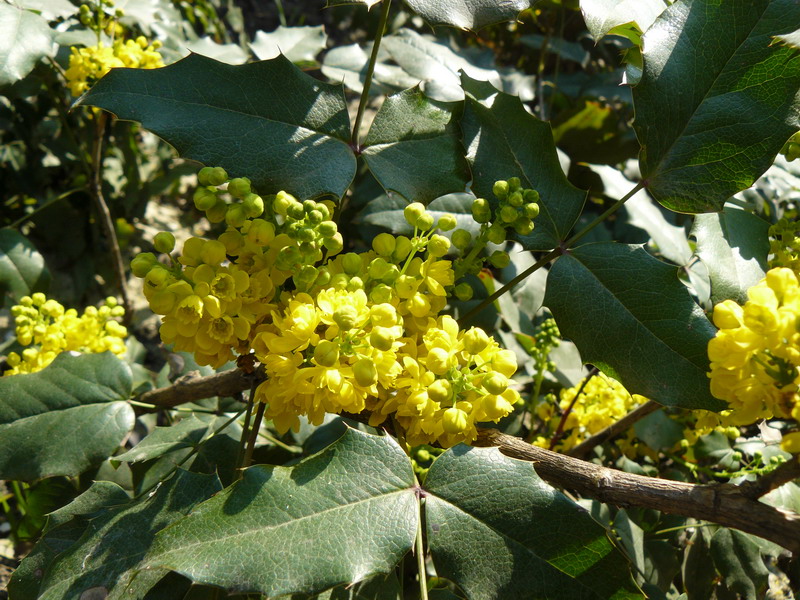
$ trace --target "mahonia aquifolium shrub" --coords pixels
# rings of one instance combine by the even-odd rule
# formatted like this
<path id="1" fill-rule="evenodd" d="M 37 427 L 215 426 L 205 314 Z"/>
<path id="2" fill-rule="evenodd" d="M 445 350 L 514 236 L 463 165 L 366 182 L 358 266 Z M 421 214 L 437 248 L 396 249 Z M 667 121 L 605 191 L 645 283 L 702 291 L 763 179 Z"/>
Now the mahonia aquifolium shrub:
<path id="1" fill-rule="evenodd" d="M 6 360 L 11 368 L 3 374 L 10 375 L 35 372 L 47 367 L 60 352 L 73 351 L 88 353 L 98 353 L 109 351 L 120 357 L 126 353 L 125 339 L 128 330 L 117 320 L 124 316 L 124 308 L 118 305 L 116 298 L 108 297 L 100 308 L 89 306 L 80 317 L 75 309 L 66 309 L 59 303 L 41 293 L 36 293 L 31 296 L 25 296 L 11 310 L 14 317 L 17 340 L 23 346 L 30 346 L 18 354 L 12 351 Z"/>
<path id="2" fill-rule="evenodd" d="M 192 352 L 198 363 L 218 368 L 237 356 L 252 354 L 264 367 L 267 379 L 256 389 L 255 400 L 266 404 L 265 414 L 281 433 L 300 426 L 299 416 L 306 415 L 313 424 L 320 424 L 327 413 L 370 411 L 369 423 L 375 427 L 391 417 L 411 445 L 437 442 L 445 447 L 476 439 L 476 422 L 496 421 L 509 414 L 521 397 L 508 385 L 517 368 L 516 357 L 478 327 L 463 331 L 452 317 L 442 314 L 451 295 L 468 299 L 473 293 L 468 283 L 458 281 L 464 274 L 479 272 L 486 260 L 479 255 L 488 241 L 505 241 L 507 228 L 530 233 L 538 208 L 535 191 L 522 189 L 518 178 L 496 184 L 504 196 L 495 212 L 484 199 L 476 199 L 472 212 L 482 225 L 475 241 L 466 230 L 457 229 L 454 215 L 442 215 L 437 222 L 421 203 L 411 203 L 403 212 L 414 233 L 411 237 L 379 233 L 368 252 L 342 254 L 343 240 L 332 217 L 333 203 L 297 199 L 284 191 L 264 199 L 253 191 L 247 178 L 229 179 L 223 168 L 204 167 L 200 172 L 193 203 L 213 223 L 225 223 L 228 227 L 216 240 L 190 238 L 176 258 L 173 235 L 162 231 L 153 242 L 168 262 L 162 262 L 152 253 L 142 253 L 132 261 L 133 273 L 145 279 L 144 292 L 153 311 L 163 316 L 160 336 L 176 350 Z M 445 257 L 451 250 L 451 239 L 437 232 L 452 231 L 452 246 L 463 254 L 455 263 Z M 487 259 L 495 266 L 508 264 L 508 256 L 497 252 Z"/>

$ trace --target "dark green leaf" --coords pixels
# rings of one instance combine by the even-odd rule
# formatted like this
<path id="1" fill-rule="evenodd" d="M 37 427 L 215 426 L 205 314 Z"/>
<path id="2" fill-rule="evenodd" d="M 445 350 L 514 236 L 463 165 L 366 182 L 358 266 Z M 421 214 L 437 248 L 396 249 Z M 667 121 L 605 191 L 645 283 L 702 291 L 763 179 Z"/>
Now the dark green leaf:
<path id="1" fill-rule="evenodd" d="M 221 586 L 230 590 L 258 592 L 271 596 L 292 593 L 316 593 L 336 585 L 358 581 L 372 574 L 389 572 L 412 545 L 416 529 L 417 503 L 413 487 L 414 479 L 408 457 L 390 436 L 373 436 L 350 429 L 338 442 L 291 468 L 260 466 L 249 468 L 240 481 L 197 508 L 193 513 L 158 536 L 148 559 L 149 566 L 176 570 L 197 582 Z"/>
<path id="2" fill-rule="evenodd" d="M 720 528 L 711 539 L 710 551 L 715 565 L 724 580 L 726 587 L 744 600 L 755 600 L 762 597 L 767 588 L 769 572 L 763 562 L 757 545 L 740 532 L 725 528 Z"/>
<path id="3" fill-rule="evenodd" d="M 418 88 L 401 92 L 386 99 L 375 117 L 364 143 L 363 156 L 373 175 L 386 190 L 398 192 L 410 202 L 417 201 L 427 204 L 433 199 L 451 192 L 463 192 L 470 179 L 469 167 L 459 140 L 460 133 L 457 123 L 462 107 L 461 103 L 447 103 L 430 100 Z"/>
<path id="4" fill-rule="evenodd" d="M 395 234 L 412 235 L 413 230 L 403 217 L 403 210 L 409 203 L 405 200 L 397 196 L 381 196 L 368 204 L 358 216 L 358 222 L 384 227 Z M 427 209 L 437 221 L 443 214 L 451 214 L 456 217 L 457 227 L 469 231 L 473 236 L 477 235 L 480 226 L 475 222 L 471 212 L 471 206 L 474 200 L 474 196 L 467 193 L 453 193 L 436 199 L 427 206 Z"/>
<path id="5" fill-rule="evenodd" d="M 133 448 L 123 454 L 114 457 L 114 461 L 135 462 L 150 460 L 176 450 L 196 447 L 209 431 L 210 425 L 194 416 L 190 416 L 171 426 L 163 427 L 157 427 L 138 444 Z"/>
<path id="6" fill-rule="evenodd" d="M 641 33 L 646 31 L 667 5 L 663 0 L 580 0 L 580 6 L 587 28 L 596 42 L 606 35 L 618 35 L 627 38 L 637 45 L 641 45 Z"/>
<path id="7" fill-rule="evenodd" d="M 0 305 L 16 303 L 24 296 L 34 292 L 46 291 L 50 281 L 50 274 L 45 265 L 44 259 L 30 242 L 18 232 L 9 228 L 1 228 L 0 233 Z"/>
<path id="8" fill-rule="evenodd" d="M 53 46 L 53 32 L 44 18 L 32 12 L 4 3 L 0 7 L 0 87 L 12 84 L 26 76 L 41 59 L 52 54 Z"/>
<path id="9" fill-rule="evenodd" d="M 768 168 L 788 137 L 800 128 L 800 55 L 794 49 L 779 45 L 770 45 L 773 36 L 796 29 L 800 18 L 800 4 L 792 0 L 730 0 L 723 2 L 712 0 L 679 0 L 664 11 L 644 36 L 644 68 L 641 80 L 633 91 L 636 114 L 635 128 L 641 145 L 640 166 L 651 192 L 658 201 L 672 210 L 692 213 L 718 211 L 729 196 L 748 187 Z"/>
<path id="10" fill-rule="evenodd" d="M 399 600 L 402 596 L 402 590 L 397 575 L 393 572 L 388 575 L 379 575 L 349 586 L 339 586 L 314 597 L 315 600 Z M 307 600 L 309 596 L 303 595 L 293 595 L 291 600 Z"/>
<path id="11" fill-rule="evenodd" d="M 349 121 L 342 87 L 319 82 L 305 74 L 284 57 L 238 66 L 227 65 L 198 55 L 191 55 L 165 68 L 148 70 L 132 69 L 113 70 L 79 100 L 79 104 L 98 106 L 112 112 L 122 119 L 138 121 L 176 147 L 182 155 L 208 165 L 223 166 L 232 176 L 248 176 L 260 194 L 267 194 L 285 190 L 304 198 L 330 194 L 341 198 L 355 174 L 355 158 L 348 145 Z"/>
<path id="12" fill-rule="evenodd" d="M 462 127 L 467 155 L 473 174 L 472 189 L 477 196 L 493 200 L 492 187 L 497 180 L 518 176 L 525 187 L 535 188 L 540 194 L 540 215 L 536 218 L 534 233 L 519 239 L 527 250 L 547 250 L 554 247 L 567 236 L 581 212 L 587 194 L 570 185 L 560 166 L 549 124 L 541 121 L 528 113 L 518 98 L 500 92 L 482 102 L 472 96 L 473 88 L 481 96 L 482 83 L 464 76 L 463 85 L 467 94 Z"/>
<path id="13" fill-rule="evenodd" d="M 736 208 L 726 207 L 723 212 L 715 214 L 697 215 L 692 232 L 697 241 L 696 253 L 707 267 L 711 283 L 711 300 L 715 304 L 727 299 L 731 299 L 741 304 L 747 300 L 747 289 L 756 284 L 764 275 L 767 268 L 767 257 L 770 251 L 768 234 L 769 223 L 750 213 Z"/>
<path id="14" fill-rule="evenodd" d="M 156 534 L 221 489 L 217 476 L 178 471 L 176 475 L 149 494 L 140 499 L 123 506 L 110 508 L 91 520 L 85 534 L 67 550 L 59 555 L 46 571 L 41 584 L 41 600 L 54 600 L 64 598 L 77 598 L 92 588 L 105 590 L 110 598 L 140 598 L 167 573 L 162 570 L 141 570 L 143 557 L 150 547 Z"/>
<path id="15" fill-rule="evenodd" d="M 610 541 L 605 530 L 593 520 L 585 510 L 545 483 L 537 476 L 531 464 L 506 457 L 497 450 L 457 446 L 439 457 L 427 475 L 425 486 L 427 493 L 425 507 L 428 541 L 438 574 L 455 582 L 470 599 L 607 598 L 639 598 L 630 576 L 627 562 Z"/>
<path id="16" fill-rule="evenodd" d="M 271 59 L 281 54 L 294 63 L 313 63 L 318 53 L 326 47 L 327 39 L 323 26 L 302 26 L 288 27 L 280 26 L 274 31 L 270 33 L 262 31 L 257 31 L 250 47 L 254 54 L 261 60 Z"/>
<path id="17" fill-rule="evenodd" d="M 679 423 L 671 418 L 662 410 L 657 410 L 634 424 L 634 430 L 637 436 L 641 440 L 651 448 L 655 450 L 668 451 L 674 447 L 683 437 L 683 426 Z"/>
<path id="18" fill-rule="evenodd" d="M 710 541 L 711 535 L 706 527 L 698 527 L 689 539 L 685 553 L 682 568 L 682 577 L 689 600 L 705 600 L 711 598 L 715 580 L 717 576 L 710 553 Z"/>
<path id="19" fill-rule="evenodd" d="M 106 507 L 127 503 L 130 499 L 126 491 L 118 485 L 109 481 L 95 481 L 87 490 L 75 498 L 68 504 L 49 514 L 46 532 L 68 522 L 77 516 L 90 514 Z"/>
<path id="20" fill-rule="evenodd" d="M 126 401 L 131 389 L 131 374 L 126 364 L 111 353 L 72 355 L 63 352 L 44 370 L 30 374 L 21 374 L 0 378 L 0 478 L 28 481 L 56 475 L 77 475 L 89 467 L 97 464 L 114 452 L 134 423 L 134 411 Z"/>
<path id="21" fill-rule="evenodd" d="M 607 374 L 619 380 L 631 393 L 640 394 L 665 405 L 720 410 L 726 405 L 711 396 L 707 376 L 709 361 L 706 351 L 708 342 L 715 334 L 715 329 L 678 279 L 678 270 L 652 257 L 640 247 L 601 242 L 582 246 L 559 258 L 549 272 L 545 304 L 553 313 L 562 334 L 576 343 L 584 361 L 596 365 Z"/>
<path id="22" fill-rule="evenodd" d="M 432 25 L 447 25 L 466 30 L 476 30 L 488 25 L 515 19 L 518 14 L 530 6 L 530 0 L 503 0 L 499 2 L 495 0 L 406 0 L 407 5 Z"/>

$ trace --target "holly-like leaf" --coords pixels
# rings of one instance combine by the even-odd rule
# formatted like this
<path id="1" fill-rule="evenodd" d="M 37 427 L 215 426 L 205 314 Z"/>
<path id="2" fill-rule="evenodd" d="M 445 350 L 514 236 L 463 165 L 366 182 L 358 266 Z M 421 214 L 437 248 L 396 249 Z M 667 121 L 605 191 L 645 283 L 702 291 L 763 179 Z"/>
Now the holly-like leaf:
<path id="1" fill-rule="evenodd" d="M 472 190 L 477 196 L 493 200 L 492 187 L 497 180 L 519 177 L 524 187 L 536 189 L 540 195 L 540 214 L 535 220 L 535 230 L 529 235 L 518 239 L 527 250 L 549 250 L 566 238 L 581 212 L 586 194 L 570 184 L 561 168 L 549 125 L 528 113 L 518 98 L 499 92 L 480 102 L 477 98 L 485 95 L 486 84 L 463 76 L 463 87 L 468 94 L 461 126 L 468 158 L 473 174 Z"/>
<path id="2" fill-rule="evenodd" d="M 800 55 L 794 49 L 781 45 L 770 45 L 773 36 L 795 30 L 800 19 L 800 4 L 792 0 L 731 0 L 723 2 L 712 0 L 678 0 L 663 12 L 644 36 L 644 68 L 641 80 L 633 89 L 636 118 L 634 125 L 642 148 L 639 159 L 642 174 L 655 198 L 670 210 L 692 213 L 718 211 L 731 195 L 750 186 L 768 167 L 787 139 L 800 128 Z"/>
<path id="3" fill-rule="evenodd" d="M 26 76 L 42 58 L 52 55 L 53 49 L 53 32 L 43 17 L 27 10 L 23 10 L 3 2 L 0 6 L 0 87 L 12 84 Z"/>
<path id="4" fill-rule="evenodd" d="M 157 427 L 139 443 L 134 447 L 123 454 L 114 457 L 114 461 L 127 462 L 139 462 L 157 458 L 167 453 L 182 449 L 195 448 L 209 432 L 210 425 L 194 416 L 191 416 L 174 425 L 166 427 Z"/>
<path id="5" fill-rule="evenodd" d="M 326 47 L 327 37 L 324 31 L 324 26 L 304 26 L 288 27 L 280 26 L 274 31 L 270 33 L 262 31 L 257 31 L 250 47 L 254 54 L 261 60 L 271 59 L 281 54 L 294 63 L 313 63 L 318 53 Z"/>
<path id="6" fill-rule="evenodd" d="M 641 36 L 650 26 L 668 4 L 663 0 L 580 0 L 580 6 L 587 28 L 596 42 L 606 35 L 618 35 L 627 38 L 637 45 L 641 45 Z"/>
<path id="7" fill-rule="evenodd" d="M 114 452 L 123 438 L 133 427 L 135 418 L 133 410 L 126 401 L 131 391 L 131 373 L 127 365 L 110 352 L 99 354 L 87 354 L 76 356 L 62 352 L 47 368 L 35 373 L 0 377 L 0 478 L 29 481 L 57 475 L 74 476 L 99 463 Z"/>
<path id="8" fill-rule="evenodd" d="M 587 511 L 541 480 L 529 463 L 506 457 L 497 450 L 458 446 L 441 455 L 431 468 L 425 480 L 426 497 L 425 508 L 428 541 L 437 573 L 455 582 L 469 598 L 501 598 L 505 600 L 543 598 L 640 598 L 631 578 L 627 562 L 610 541 L 606 531 L 592 519 Z"/>
<path id="9" fill-rule="evenodd" d="M 109 599 L 140 597 L 166 575 L 168 571 L 155 569 L 141 570 L 143 558 L 149 549 L 156 534 L 220 490 L 222 486 L 216 476 L 179 471 L 176 475 L 161 485 L 151 493 L 129 504 L 108 509 L 91 520 L 85 534 L 58 557 L 46 570 L 40 586 L 40 600 L 54 600 L 65 598 L 77 598 L 91 590 L 104 591 Z"/>
<path id="10" fill-rule="evenodd" d="M 270 596 L 293 593 L 317 593 L 333 586 L 359 581 L 372 574 L 389 572 L 412 546 L 417 526 L 417 502 L 413 487 L 414 479 L 408 457 L 390 436 L 379 437 L 348 429 L 341 439 L 321 452 L 292 467 L 254 466 L 244 473 L 242 480 L 201 505 L 191 514 L 157 536 L 148 560 L 149 567 L 174 569 L 196 582 L 222 586 L 229 590 L 257 592 Z"/>
<path id="11" fill-rule="evenodd" d="M 697 215 L 691 234 L 697 239 L 697 254 L 708 270 L 711 283 L 711 300 L 715 304 L 727 299 L 732 299 L 741 304 L 747 300 L 747 289 L 756 284 L 764 275 L 767 268 L 767 258 L 770 250 L 768 237 L 769 223 L 749 212 L 726 206 L 722 213 Z"/>
<path id="12" fill-rule="evenodd" d="M 497 23 L 515 19 L 520 12 L 530 7 L 530 0 L 405 0 L 408 6 L 432 25 L 446 25 L 465 30 L 477 30 L 483 27 Z"/>
<path id="13" fill-rule="evenodd" d="M 172 144 L 184 156 L 209 165 L 222 166 L 233 176 L 248 176 L 261 195 L 286 190 L 302 198 L 330 195 L 341 197 L 348 187 L 355 173 L 356 159 L 349 147 L 349 120 L 342 87 L 319 82 L 305 74 L 284 57 L 238 66 L 229 65 L 197 55 L 192 55 L 161 69 L 114 69 L 79 100 L 78 104 L 99 106 L 123 119 L 137 121 Z"/>
<path id="14" fill-rule="evenodd" d="M 368 203 L 357 218 L 357 222 L 384 227 L 394 234 L 413 235 L 413 228 L 408 224 L 403 215 L 404 208 L 408 205 L 407 201 L 394 194 L 390 196 L 381 196 Z M 427 211 L 431 213 L 435 221 L 448 213 L 456 217 L 457 227 L 469 231 L 473 236 L 477 236 L 480 225 L 476 223 L 472 215 L 471 208 L 475 198 L 472 194 L 464 193 L 456 193 L 446 195 L 436 199 L 427 206 Z"/>
<path id="15" fill-rule="evenodd" d="M 552 311 L 563 336 L 575 342 L 585 363 L 593 364 L 622 383 L 630 393 L 643 395 L 662 404 L 693 409 L 721 410 L 726 405 L 711 396 L 708 381 L 709 361 L 706 351 L 708 342 L 715 334 L 715 329 L 678 278 L 678 269 L 655 259 L 640 247 L 609 242 L 582 245 L 559 258 L 549 272 L 544 304 Z"/>
<path id="16" fill-rule="evenodd" d="M 354 585 L 340 586 L 327 591 L 314 597 L 314 600 L 397 600 L 402 597 L 402 588 L 394 571 L 388 575 L 377 575 Z M 307 594 L 292 595 L 291 600 L 308 600 Z"/>
<path id="17" fill-rule="evenodd" d="M 714 565 L 722 576 L 726 587 L 738 597 L 751 599 L 762 598 L 768 586 L 769 571 L 765 566 L 762 560 L 758 546 L 743 533 L 738 531 L 720 527 L 712 537 L 710 547 L 710 553 L 713 558 Z"/>
<path id="18" fill-rule="evenodd" d="M 34 11 L 41 15 L 45 20 L 50 21 L 58 19 L 65 19 L 78 13 L 79 7 L 67 0 L 23 0 L 17 3 L 20 7 L 27 10 Z"/>
<path id="19" fill-rule="evenodd" d="M 335 83 L 342 83 L 350 89 L 358 93 L 362 93 L 368 67 L 369 57 L 367 50 L 363 49 L 357 44 L 334 47 L 325 54 L 321 68 L 322 73 L 331 81 Z M 412 87 L 419 83 L 420 79 L 409 75 L 402 67 L 386 63 L 389 54 L 381 47 L 374 69 L 370 94 L 386 94 Z"/>
<path id="20" fill-rule="evenodd" d="M 418 88 L 401 92 L 386 99 L 375 117 L 364 143 L 363 156 L 373 175 L 387 191 L 395 191 L 411 202 L 418 201 L 426 204 L 438 197 L 451 192 L 463 192 L 470 179 L 469 167 L 459 140 L 460 134 L 457 122 L 462 108 L 462 103 L 444 103 L 429 99 Z"/>
<path id="21" fill-rule="evenodd" d="M 45 265 L 44 258 L 26 238 L 15 230 L 3 227 L 0 231 L 0 306 L 7 304 L 17 303 L 23 296 L 36 292 L 46 291 L 50 281 L 50 274 Z"/>

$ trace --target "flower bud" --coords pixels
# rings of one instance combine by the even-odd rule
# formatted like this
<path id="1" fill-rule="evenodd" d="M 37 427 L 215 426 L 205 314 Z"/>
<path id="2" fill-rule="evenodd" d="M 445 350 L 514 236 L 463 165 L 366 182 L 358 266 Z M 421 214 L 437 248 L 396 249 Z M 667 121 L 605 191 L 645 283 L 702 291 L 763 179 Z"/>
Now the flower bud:
<path id="1" fill-rule="evenodd" d="M 131 270 L 136 277 L 142 278 L 146 277 L 147 273 L 159 262 L 153 253 L 145 252 L 146 253 L 141 253 L 132 259 L 131 264 Z"/>
<path id="2" fill-rule="evenodd" d="M 247 219 L 244 207 L 240 204 L 228 205 L 225 217 L 225 221 L 230 227 L 239 228 L 243 226 Z"/>
<path id="3" fill-rule="evenodd" d="M 369 277 L 376 280 L 380 280 L 388 273 L 390 266 L 384 258 L 378 257 L 371 261 L 368 267 L 368 271 Z"/>
<path id="4" fill-rule="evenodd" d="M 332 316 L 334 323 L 342 330 L 349 330 L 355 327 L 358 322 L 358 312 L 356 308 L 348 305 L 344 305 L 335 310 Z"/>
<path id="5" fill-rule="evenodd" d="M 468 426 L 468 417 L 465 412 L 457 408 L 452 407 L 444 411 L 442 418 L 442 424 L 445 432 L 451 434 L 459 434 L 466 430 Z"/>
<path id="6" fill-rule="evenodd" d="M 324 238 L 329 238 L 333 236 L 337 233 L 338 229 L 336 223 L 333 221 L 322 221 L 317 227 L 317 233 Z"/>
<path id="7" fill-rule="evenodd" d="M 526 235 L 530 234 L 534 230 L 534 225 L 530 218 L 525 217 L 521 217 L 514 222 L 514 229 L 518 235 Z"/>
<path id="8" fill-rule="evenodd" d="M 320 366 L 327 367 L 334 367 L 338 362 L 340 353 L 339 352 L 339 345 L 334 342 L 326 340 L 321 340 L 314 350 L 313 358 Z"/>
<path id="9" fill-rule="evenodd" d="M 369 338 L 369 342 L 372 347 L 378 350 L 386 352 L 391 350 L 393 345 L 394 339 L 389 329 L 387 328 L 377 326 L 373 328 Z"/>
<path id="10" fill-rule="evenodd" d="M 509 205 L 506 205 L 501 208 L 500 213 L 500 220 L 505 223 L 513 223 L 517 219 L 518 215 L 518 211 L 514 207 Z"/>
<path id="11" fill-rule="evenodd" d="M 390 257 L 395 250 L 396 246 L 396 242 L 395 237 L 388 233 L 383 232 L 377 235 L 372 242 L 372 249 L 380 256 L 386 258 Z"/>
<path id="12" fill-rule="evenodd" d="M 203 262 L 211 266 L 216 266 L 222 263 L 226 258 L 225 246 L 220 242 L 216 240 L 209 240 L 204 243 L 201 250 L 200 256 Z"/>
<path id="13" fill-rule="evenodd" d="M 457 220 L 454 214 L 446 213 L 440 217 L 437 223 L 437 228 L 444 232 L 452 230 L 457 226 Z"/>
<path id="14" fill-rule="evenodd" d="M 508 181 L 500 180 L 495 182 L 492 189 L 493 193 L 499 200 L 503 200 L 507 197 L 509 188 Z"/>
<path id="15" fill-rule="evenodd" d="M 516 177 L 511 177 L 513 178 L 508 179 L 508 185 L 509 193 L 513 193 L 521 188 L 521 182 L 520 178 Z"/>
<path id="16" fill-rule="evenodd" d="M 472 202 L 471 210 L 474 220 L 478 223 L 488 223 L 491 219 L 491 208 L 487 200 L 482 198 L 478 198 Z"/>
<path id="17" fill-rule="evenodd" d="M 462 282 L 455 286 L 454 293 L 458 300 L 465 302 L 471 300 L 473 296 L 474 292 L 471 286 L 467 282 Z"/>
<path id="18" fill-rule="evenodd" d="M 356 381 L 361 387 L 368 387 L 374 385 L 377 381 L 377 370 L 372 360 L 367 358 L 356 361 L 353 365 L 353 370 Z"/>
<path id="19" fill-rule="evenodd" d="M 489 229 L 487 233 L 487 237 L 490 242 L 497 244 L 503 243 L 506 239 L 506 233 L 504 227 L 498 223 L 494 223 Z"/>
<path id="20" fill-rule="evenodd" d="M 242 205 L 246 215 L 249 218 L 256 218 L 262 215 L 265 207 L 263 199 L 258 194 L 250 193 L 244 197 Z"/>
<path id="21" fill-rule="evenodd" d="M 408 257 L 412 250 L 412 244 L 409 238 L 405 236 L 399 236 L 395 238 L 395 248 L 392 254 L 392 260 L 398 263 Z"/>
<path id="22" fill-rule="evenodd" d="M 212 223 L 220 223 L 226 219 L 228 208 L 228 204 L 224 201 L 218 198 L 215 204 L 211 208 L 206 211 L 206 218 Z"/>
<path id="23" fill-rule="evenodd" d="M 243 178 L 235 178 L 230 180 L 227 189 L 228 193 L 237 198 L 242 198 L 251 193 L 251 188 L 250 179 L 241 177 Z"/>
<path id="24" fill-rule="evenodd" d="M 404 208 L 404 217 L 408 224 L 413 227 L 417 227 L 417 223 L 419 218 L 425 213 L 425 209 L 424 205 L 418 202 L 415 202 L 408 205 Z"/>
<path id="25" fill-rule="evenodd" d="M 523 210 L 523 215 L 530 219 L 534 219 L 539 215 L 540 209 L 539 205 L 536 203 L 529 203 L 524 205 Z"/>
<path id="26" fill-rule="evenodd" d="M 323 245 L 328 251 L 329 256 L 337 254 L 343 249 L 343 238 L 341 233 L 337 233 L 332 236 L 323 239 Z"/>
<path id="27" fill-rule="evenodd" d="M 296 200 L 291 195 L 283 191 L 279 191 L 274 198 L 273 203 L 273 210 L 277 215 L 286 216 L 289 206 Z"/>
<path id="28" fill-rule="evenodd" d="M 509 205 L 513 207 L 521 207 L 524 201 L 523 194 L 519 191 L 517 191 L 510 195 L 509 195 L 507 200 Z"/>
<path id="29" fill-rule="evenodd" d="M 220 186 L 228 180 L 228 173 L 221 167 L 203 167 L 198 174 L 198 181 L 201 185 L 208 186 Z"/>
<path id="30" fill-rule="evenodd" d="M 458 249 L 463 251 L 470 246 L 472 239 L 471 235 L 468 230 L 461 229 L 457 229 L 452 233 L 451 238 L 452 244 Z"/>
<path id="31" fill-rule="evenodd" d="M 483 378 L 482 385 L 488 393 L 496 395 L 502 394 L 508 388 L 508 379 L 502 374 L 494 372 Z"/>
<path id="32" fill-rule="evenodd" d="M 205 187 L 200 187 L 195 190 L 193 197 L 194 204 L 198 210 L 205 211 L 209 210 L 217 203 L 218 199 L 215 192 Z"/>
<path id="33" fill-rule="evenodd" d="M 351 276 L 358 274 L 361 270 L 362 266 L 362 261 L 360 255 L 352 252 L 345 254 L 342 258 L 342 267 L 345 273 Z"/>
<path id="34" fill-rule="evenodd" d="M 508 253 L 503 251 L 498 250 L 492 253 L 493 254 L 489 257 L 489 261 L 494 267 L 502 269 L 506 267 L 510 264 L 510 258 Z"/>
<path id="35" fill-rule="evenodd" d="M 416 227 L 422 231 L 428 231 L 433 227 L 434 219 L 432 214 L 428 212 L 424 212 L 417 220 Z"/>
<path id="36" fill-rule="evenodd" d="M 450 247 L 450 240 L 446 237 L 438 234 L 434 234 L 429 241 L 427 248 L 429 255 L 435 258 L 439 258 L 447 254 Z"/>
<path id="37" fill-rule="evenodd" d="M 464 347 L 467 352 L 472 355 L 478 355 L 489 345 L 490 339 L 486 333 L 481 329 L 476 327 L 472 327 L 463 335 Z"/>
<path id="38" fill-rule="evenodd" d="M 155 249 L 159 252 L 167 254 L 171 253 L 175 246 L 175 238 L 173 234 L 169 232 L 160 232 L 155 235 L 153 242 Z"/>
<path id="39" fill-rule="evenodd" d="M 441 404 L 449 402 L 452 397 L 452 385 L 447 379 L 438 379 L 428 386 L 427 391 L 428 395 L 432 400 Z"/>

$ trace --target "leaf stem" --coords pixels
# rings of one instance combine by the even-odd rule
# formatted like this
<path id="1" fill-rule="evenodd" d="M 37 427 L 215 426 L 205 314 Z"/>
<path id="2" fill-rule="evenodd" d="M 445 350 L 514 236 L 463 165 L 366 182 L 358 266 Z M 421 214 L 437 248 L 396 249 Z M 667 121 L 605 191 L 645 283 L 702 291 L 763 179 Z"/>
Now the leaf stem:
<path id="1" fill-rule="evenodd" d="M 427 580 L 427 576 L 425 564 L 425 560 L 422 525 L 422 497 L 418 497 L 417 506 L 417 529 L 415 545 L 415 549 L 417 561 L 420 592 L 420 600 L 428 600 Z"/>
<path id="2" fill-rule="evenodd" d="M 254 420 L 250 431 L 250 435 L 242 466 L 241 474 L 245 468 L 250 467 L 255 446 L 258 436 L 266 406 L 265 402 L 260 402 L 258 406 Z"/>
<path id="3" fill-rule="evenodd" d="M 622 198 L 591 222 L 582 230 L 555 249 L 549 252 L 530 267 L 525 270 L 481 302 L 474 308 L 458 319 L 458 323 L 462 328 L 482 310 L 536 271 L 564 253 L 573 245 L 620 208 L 636 193 L 647 186 L 647 180 L 642 180 Z"/>
<path id="4" fill-rule="evenodd" d="M 243 463 L 248 433 L 250 428 L 250 421 L 252 414 L 256 384 L 251 386 L 251 390 L 246 407 L 244 421 L 242 425 L 242 432 L 239 445 L 239 449 L 236 461 L 237 469 L 239 469 L 239 476 L 241 477 L 242 472 L 241 470 Z"/>
<path id="5" fill-rule="evenodd" d="M 391 0 L 383 0 L 381 12 L 372 50 L 365 75 L 365 79 L 361 97 L 359 103 L 351 137 L 351 145 L 354 151 L 358 152 L 360 148 L 359 139 L 359 131 L 369 97 L 369 93 L 379 50 L 381 41 L 387 24 Z"/>

